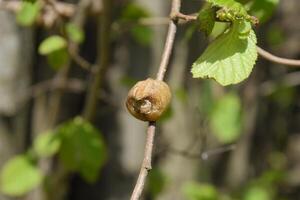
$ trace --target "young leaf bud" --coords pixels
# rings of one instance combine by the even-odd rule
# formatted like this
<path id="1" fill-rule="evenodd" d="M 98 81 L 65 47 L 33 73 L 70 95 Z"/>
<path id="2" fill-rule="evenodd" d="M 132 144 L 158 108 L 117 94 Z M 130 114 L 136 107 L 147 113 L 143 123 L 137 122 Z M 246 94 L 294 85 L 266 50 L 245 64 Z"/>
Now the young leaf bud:
<path id="1" fill-rule="evenodd" d="M 127 98 L 126 102 L 126 106 L 129 112 L 135 117 L 141 120 L 146 121 L 155 121 L 159 119 L 168 106 L 170 102 L 171 98 L 171 92 L 169 86 L 165 82 L 149 78 L 142 81 L 137 82 L 129 92 Z"/>

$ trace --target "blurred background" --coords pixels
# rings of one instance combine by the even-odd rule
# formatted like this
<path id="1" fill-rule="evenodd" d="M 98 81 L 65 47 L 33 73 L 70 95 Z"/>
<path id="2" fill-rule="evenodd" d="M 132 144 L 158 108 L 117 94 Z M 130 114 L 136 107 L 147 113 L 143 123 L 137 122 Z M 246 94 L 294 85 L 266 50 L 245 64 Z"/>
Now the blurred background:
<path id="1" fill-rule="evenodd" d="M 0 200 L 69 200 L 121 200 L 129 199 L 135 183 L 143 157 L 147 123 L 139 121 L 129 114 L 124 105 L 128 90 L 139 80 L 156 76 L 165 40 L 171 0 L 103 0 L 112 3 L 109 10 L 103 10 L 102 0 L 70 0 L 66 1 L 44 0 L 30 1 L 0 0 Z M 252 73 L 248 79 L 237 85 L 224 87 L 211 80 L 193 79 L 190 70 L 193 63 L 201 54 L 210 41 L 224 30 L 222 24 L 216 24 L 210 37 L 199 31 L 193 23 L 179 25 L 172 57 L 165 79 L 170 86 L 173 94 L 171 105 L 158 124 L 153 159 L 153 168 L 149 175 L 143 200 L 300 200 L 300 74 L 299 69 L 270 62 L 259 57 Z M 300 59 L 300 0 L 245 0 L 240 2 L 245 4 L 251 14 L 259 18 L 261 22 L 255 27 L 259 46 L 277 55 L 289 58 Z M 190 14 L 199 12 L 204 2 L 200 0 L 184 0 L 182 4 L 181 13 Z"/>

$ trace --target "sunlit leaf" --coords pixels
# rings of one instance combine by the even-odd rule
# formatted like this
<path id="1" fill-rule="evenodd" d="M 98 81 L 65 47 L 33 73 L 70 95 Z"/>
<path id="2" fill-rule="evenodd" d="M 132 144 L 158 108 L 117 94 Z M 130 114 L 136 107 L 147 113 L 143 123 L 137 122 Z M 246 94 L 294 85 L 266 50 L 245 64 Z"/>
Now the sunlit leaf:
<path id="1" fill-rule="evenodd" d="M 52 52 L 60 50 L 66 47 L 67 46 L 67 42 L 66 41 L 63 37 L 56 35 L 46 38 L 39 46 L 39 50 L 38 48 L 40 54 L 45 55 L 52 53 Z"/>
<path id="2" fill-rule="evenodd" d="M 211 3 L 216 6 L 224 8 L 227 10 L 230 10 L 234 12 L 235 14 L 245 16 L 247 15 L 247 11 L 245 9 L 243 5 L 238 2 L 237 2 L 234 0 L 205 0 L 210 3 Z"/>
<path id="3" fill-rule="evenodd" d="M 33 148 L 35 153 L 40 157 L 48 157 L 53 155 L 57 153 L 61 144 L 60 138 L 52 132 L 51 131 L 47 131 L 49 132 L 39 134 L 35 139 L 33 143 Z"/>
<path id="4" fill-rule="evenodd" d="M 185 195 L 188 200 L 218 200 L 218 193 L 214 186 L 213 185 L 205 184 L 192 183 L 188 183 L 184 185 L 183 191 Z"/>
<path id="5" fill-rule="evenodd" d="M 0 180 L 0 184 L 1 192 L 7 195 L 16 196 L 20 196 L 30 191 L 36 187 L 42 182 L 43 178 L 42 174 L 41 173 L 37 167 L 31 162 L 27 156 L 23 155 L 20 155 L 13 158 L 6 163 L 2 169 L 1 174 Z"/>
<path id="6" fill-rule="evenodd" d="M 225 32 L 211 43 L 204 52 L 193 65 L 191 71 L 194 78 L 212 78 L 222 85 L 227 86 L 225 85 L 235 84 L 240 82 L 247 78 L 250 74 L 257 58 L 256 39 L 256 35 L 252 29 L 248 30 L 250 22 L 240 21 L 239 22 L 235 22 L 231 28 Z"/>
<path id="7" fill-rule="evenodd" d="M 66 32 L 68 36 L 68 38 L 71 38 L 69 39 L 76 43 L 82 43 L 84 40 L 84 33 L 81 28 L 72 23 L 68 23 L 67 25 L 66 23 Z"/>
<path id="8" fill-rule="evenodd" d="M 270 194 L 269 194 L 268 190 L 264 189 L 266 188 L 260 187 L 252 187 L 247 190 L 245 194 L 243 200 L 270 200 L 272 199 Z"/>
<path id="9" fill-rule="evenodd" d="M 79 172 L 82 177 L 87 181 L 92 182 L 96 180 L 101 167 L 102 167 L 106 159 L 106 149 L 102 138 L 99 131 L 95 128 L 88 122 L 77 116 L 75 119 L 71 121 L 61 125 L 58 132 L 62 138 L 62 143 L 59 156 L 66 168 L 70 170 Z"/>
<path id="10" fill-rule="evenodd" d="M 41 8 L 40 3 L 36 1 L 36 2 L 23 1 L 21 5 L 21 9 L 17 14 L 17 15 L 16 19 L 19 24 L 25 26 L 29 26 L 33 24 L 36 20 L 39 14 Z"/>
<path id="11" fill-rule="evenodd" d="M 241 104 L 240 100 L 238 96 L 234 94 L 227 94 L 217 101 L 213 109 L 210 120 L 211 122 L 210 124 L 213 132 L 220 141 L 224 143 L 229 143 L 234 141 L 240 136 L 241 132 L 242 123 L 241 120 Z"/>

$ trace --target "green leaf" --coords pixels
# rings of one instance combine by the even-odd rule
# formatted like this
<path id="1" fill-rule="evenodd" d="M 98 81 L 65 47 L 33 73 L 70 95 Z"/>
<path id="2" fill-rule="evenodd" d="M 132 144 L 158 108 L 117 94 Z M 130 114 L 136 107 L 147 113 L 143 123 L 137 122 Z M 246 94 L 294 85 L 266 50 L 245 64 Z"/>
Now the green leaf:
<path id="1" fill-rule="evenodd" d="M 213 132 L 220 141 L 224 143 L 230 143 L 234 141 L 240 136 L 242 124 L 241 115 L 241 104 L 240 100 L 238 96 L 234 94 L 227 94 L 217 101 L 211 114 L 210 123 Z"/>
<path id="2" fill-rule="evenodd" d="M 17 13 L 16 19 L 19 24 L 25 26 L 29 26 L 33 24 L 36 20 L 39 14 L 41 7 L 39 3 L 40 2 L 33 2 L 23 1 L 21 6 L 21 10 Z"/>
<path id="3" fill-rule="evenodd" d="M 58 70 L 67 65 L 69 61 L 69 55 L 66 49 L 67 48 L 63 48 L 52 52 L 47 55 L 47 60 L 49 64 L 54 70 Z"/>
<path id="4" fill-rule="evenodd" d="M 198 15 L 199 29 L 201 31 L 203 31 L 206 35 L 207 37 L 211 33 L 214 27 L 215 21 L 215 9 L 211 7 L 211 5 L 210 4 L 206 4 L 200 11 Z"/>
<path id="5" fill-rule="evenodd" d="M 23 155 L 20 155 L 13 158 L 6 163 L 3 168 L 1 172 L 0 183 L 1 192 L 2 192 L 7 195 L 14 196 L 20 196 L 25 194 L 41 184 L 43 177 L 37 166 L 33 165 L 27 156 Z"/>
<path id="6" fill-rule="evenodd" d="M 246 16 L 248 15 L 246 10 L 243 5 L 238 2 L 237 2 L 233 0 L 205 0 L 215 6 L 223 8 L 226 10 L 231 11 L 233 11 L 233 14 L 242 16 Z"/>
<path id="7" fill-rule="evenodd" d="M 224 86 L 241 82 L 249 76 L 252 70 L 254 65 L 257 58 L 256 39 L 256 35 L 252 29 L 248 30 L 250 22 L 241 21 L 233 22 L 233 25 L 230 29 L 226 31 L 211 43 L 204 52 L 197 60 L 193 65 L 191 71 L 194 78 L 213 78 L 219 83 Z"/>
<path id="8" fill-rule="evenodd" d="M 264 23 L 265 22 L 270 18 L 277 7 L 279 3 L 279 0 L 254 0 L 250 8 L 250 13 L 255 16 L 259 19 L 260 23 Z"/>
<path id="9" fill-rule="evenodd" d="M 82 43 L 84 40 L 84 33 L 81 28 L 72 23 L 68 23 L 66 26 L 66 32 L 68 36 L 69 39 L 70 37 L 70 40 L 76 43 Z"/>
<path id="10" fill-rule="evenodd" d="M 67 42 L 66 41 L 63 37 L 56 35 L 46 38 L 39 46 L 39 53 L 43 55 L 47 55 L 55 51 L 60 50 L 66 47 L 67 46 Z"/>
<path id="11" fill-rule="evenodd" d="M 213 97 L 212 90 L 212 82 L 209 80 L 208 80 L 204 82 L 203 83 L 201 86 L 201 91 L 200 102 L 199 106 L 200 110 L 204 115 L 208 115 L 211 114 L 212 110 L 213 110 L 215 101 Z"/>
<path id="12" fill-rule="evenodd" d="M 262 187 L 255 186 L 248 189 L 248 190 L 245 194 L 243 199 L 246 200 L 270 200 L 272 199 L 270 194 L 267 189 Z"/>
<path id="13" fill-rule="evenodd" d="M 152 197 L 153 198 L 157 197 L 163 190 L 165 188 L 167 180 L 166 176 L 158 169 L 153 168 L 149 173 L 148 188 L 150 193 Z"/>
<path id="14" fill-rule="evenodd" d="M 40 157 L 48 157 L 53 155 L 57 153 L 60 147 L 61 143 L 60 138 L 51 131 L 47 131 L 49 132 L 42 133 L 38 135 L 35 139 L 33 143 L 33 148 L 35 153 Z"/>
<path id="15" fill-rule="evenodd" d="M 218 200 L 218 193 L 214 186 L 209 184 L 208 184 L 189 183 L 188 183 L 184 185 L 183 191 L 188 200 Z"/>
<path id="16" fill-rule="evenodd" d="M 135 22 L 139 20 L 140 18 L 149 17 L 149 14 L 147 10 L 142 7 L 138 5 L 133 3 L 129 3 L 123 10 L 121 14 L 121 20 L 124 21 L 135 21 Z"/>
<path id="17" fill-rule="evenodd" d="M 92 182 L 96 180 L 100 169 L 103 165 L 106 159 L 106 149 L 102 138 L 98 130 L 93 127 L 89 122 L 85 121 L 81 117 L 76 117 L 75 119 L 60 126 L 59 133 L 62 138 L 62 143 L 59 156 L 66 168 L 70 170 L 79 172 L 82 177 L 88 182 Z"/>
<path id="18" fill-rule="evenodd" d="M 150 27 L 139 25 L 134 25 L 130 30 L 130 32 L 137 43 L 138 43 L 145 46 L 150 44 L 150 43 L 152 39 L 152 33 L 153 35 L 152 29 L 148 28 Z"/>

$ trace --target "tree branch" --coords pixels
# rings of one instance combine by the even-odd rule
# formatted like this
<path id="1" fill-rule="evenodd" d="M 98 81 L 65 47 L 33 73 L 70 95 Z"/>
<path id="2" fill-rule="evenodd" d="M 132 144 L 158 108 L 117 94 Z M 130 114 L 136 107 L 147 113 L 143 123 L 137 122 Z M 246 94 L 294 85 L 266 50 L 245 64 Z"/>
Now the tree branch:
<path id="1" fill-rule="evenodd" d="M 103 0 L 102 14 L 100 22 L 100 31 L 99 48 L 100 46 L 98 59 L 100 59 L 96 69 L 96 71 L 94 79 L 91 84 L 91 86 L 88 91 L 86 101 L 84 106 L 83 115 L 84 118 L 90 121 L 94 118 L 97 105 L 97 92 L 101 86 L 102 84 L 104 75 L 109 63 L 110 47 L 111 25 L 111 18 L 112 0 Z"/>
<path id="2" fill-rule="evenodd" d="M 293 66 L 298 66 L 299 68 L 300 64 L 300 60 L 290 59 L 279 57 L 272 54 L 257 46 L 257 50 L 259 55 L 268 60 L 275 63 L 286 65 Z"/>
<path id="3" fill-rule="evenodd" d="M 131 197 L 131 200 L 138 200 L 140 197 L 145 186 L 146 179 L 149 171 L 152 167 L 151 166 L 153 143 L 155 134 L 156 122 L 149 122 L 148 128 L 147 131 L 147 137 L 145 146 L 145 150 L 143 162 L 140 171 L 138 178 Z M 171 17 L 175 15 L 173 14 L 179 13 L 181 4 L 181 0 L 173 0 L 172 3 L 171 11 L 171 15 L 170 15 L 172 20 L 170 20 L 169 25 L 167 36 L 163 53 L 156 79 L 159 80 L 163 80 L 170 58 L 172 51 L 176 33 L 177 28 L 176 25 L 176 21 Z"/>

